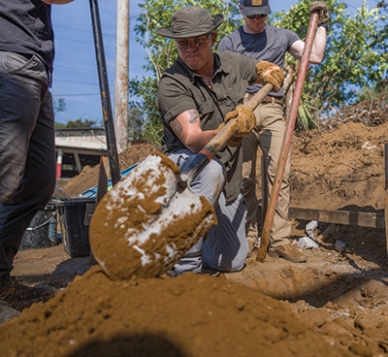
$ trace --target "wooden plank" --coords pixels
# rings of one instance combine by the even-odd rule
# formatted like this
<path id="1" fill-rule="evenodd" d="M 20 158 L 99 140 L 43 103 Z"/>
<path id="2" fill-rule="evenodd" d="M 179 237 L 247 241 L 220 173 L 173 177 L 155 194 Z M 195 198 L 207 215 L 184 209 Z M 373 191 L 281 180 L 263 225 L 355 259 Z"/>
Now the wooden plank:
<path id="1" fill-rule="evenodd" d="M 366 227 L 379 228 L 385 228 L 385 222 L 383 213 L 377 213 L 361 212 L 353 211 L 331 210 L 326 210 L 310 209 L 295 207 L 290 207 L 289 216 L 292 218 L 307 220 L 316 220 L 320 222 L 334 223 L 336 224 L 353 225 Z"/>
<path id="2" fill-rule="evenodd" d="M 100 158 L 99 171 L 97 187 L 96 204 L 97 205 L 105 194 L 107 193 L 108 187 L 108 180 L 107 173 L 105 167 L 105 163 L 107 162 L 107 158 L 105 156 L 101 156 Z"/>
<path id="3" fill-rule="evenodd" d="M 108 180 L 107 173 L 105 168 L 105 164 L 108 160 L 106 156 L 101 156 L 100 158 L 99 171 L 97 187 L 97 191 L 95 204 L 96 206 L 107 192 L 108 188 Z M 91 249 L 89 259 L 89 263 L 92 265 L 97 265 L 97 262 L 93 254 L 92 250 Z"/>

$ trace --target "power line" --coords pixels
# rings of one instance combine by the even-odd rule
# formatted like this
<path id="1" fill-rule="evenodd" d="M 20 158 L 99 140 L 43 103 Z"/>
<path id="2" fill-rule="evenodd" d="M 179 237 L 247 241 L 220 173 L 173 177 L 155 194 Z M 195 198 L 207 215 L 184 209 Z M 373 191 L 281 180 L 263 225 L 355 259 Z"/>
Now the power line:
<path id="1" fill-rule="evenodd" d="M 350 0 L 345 1 L 343 0 L 341 1 L 344 3 L 350 7 L 351 7 L 357 10 L 359 8 L 363 5 L 361 4 L 355 4 L 354 2 L 350 2 Z M 377 3 L 381 2 L 381 0 L 372 0 Z"/>
<path id="2" fill-rule="evenodd" d="M 84 82 L 71 80 L 67 80 L 54 78 L 55 83 L 56 82 L 71 83 L 81 84 L 92 85 L 98 85 L 98 82 Z"/>
<path id="3" fill-rule="evenodd" d="M 53 97 L 65 97 L 82 96 L 91 96 L 98 95 L 102 94 L 98 92 L 96 93 L 80 93 L 76 94 L 78 93 L 70 94 L 52 94 Z M 113 95 L 112 91 L 111 94 Z"/>
<path id="4" fill-rule="evenodd" d="M 61 25 L 55 24 L 54 27 L 54 31 L 57 27 L 66 29 L 71 30 L 87 33 L 92 35 L 92 29 L 88 30 L 72 27 Z M 105 31 L 104 30 L 103 36 L 111 37 L 115 37 L 116 36 L 114 32 L 114 34 L 108 33 Z"/>
<path id="5" fill-rule="evenodd" d="M 357 6 L 356 8 L 357 5 L 354 5 L 345 1 L 342 2 L 344 3 L 348 6 L 353 8 L 357 10 Z"/>

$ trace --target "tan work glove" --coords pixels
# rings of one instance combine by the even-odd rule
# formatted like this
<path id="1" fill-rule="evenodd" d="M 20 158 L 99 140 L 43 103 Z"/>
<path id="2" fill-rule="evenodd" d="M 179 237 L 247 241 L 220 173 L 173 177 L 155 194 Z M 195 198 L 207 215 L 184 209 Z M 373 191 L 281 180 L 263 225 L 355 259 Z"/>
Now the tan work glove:
<path id="1" fill-rule="evenodd" d="M 327 6 L 325 2 L 321 1 L 316 1 L 318 2 L 313 2 L 309 4 L 309 11 L 312 13 L 316 11 L 318 12 L 319 17 L 318 21 L 318 25 L 323 24 L 327 24 L 329 19 L 329 15 Z"/>
<path id="2" fill-rule="evenodd" d="M 283 86 L 284 78 L 284 73 L 280 67 L 270 62 L 266 61 L 261 61 L 256 64 L 256 71 L 258 78 L 256 83 L 264 85 L 267 83 L 271 83 L 274 87 L 272 91 L 277 92 Z"/>
<path id="3" fill-rule="evenodd" d="M 252 110 L 247 107 L 243 105 L 238 105 L 234 110 L 226 114 L 224 119 L 224 123 L 219 125 L 218 130 L 222 129 L 230 120 L 235 119 L 237 123 L 236 130 L 234 134 L 227 143 L 228 146 L 235 147 L 239 146 L 244 136 L 248 135 L 252 130 L 255 126 L 256 122 L 255 116 Z"/>

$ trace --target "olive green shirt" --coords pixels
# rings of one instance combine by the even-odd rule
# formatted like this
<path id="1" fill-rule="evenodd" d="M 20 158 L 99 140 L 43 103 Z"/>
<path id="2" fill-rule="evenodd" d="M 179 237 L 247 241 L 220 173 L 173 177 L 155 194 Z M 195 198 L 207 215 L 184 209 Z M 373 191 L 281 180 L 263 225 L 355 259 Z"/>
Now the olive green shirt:
<path id="1" fill-rule="evenodd" d="M 224 116 L 242 102 L 247 86 L 257 80 L 255 65 L 260 61 L 232 52 L 214 53 L 215 68 L 211 83 L 211 89 L 207 86 L 201 76 L 191 70 L 178 58 L 175 62 L 161 77 L 156 98 L 156 102 L 162 117 L 164 132 L 163 138 L 164 152 L 168 154 L 182 148 L 186 148 L 169 126 L 170 121 L 174 119 L 183 112 L 194 109 L 198 111 L 201 122 L 201 127 L 203 131 L 216 129 L 224 121 Z M 237 148 L 227 146 L 216 155 L 225 165 L 227 176 L 227 182 L 225 188 L 226 197 L 228 202 L 233 201 L 241 191 L 242 175 L 241 169 L 242 165 L 242 153 L 241 146 Z"/>

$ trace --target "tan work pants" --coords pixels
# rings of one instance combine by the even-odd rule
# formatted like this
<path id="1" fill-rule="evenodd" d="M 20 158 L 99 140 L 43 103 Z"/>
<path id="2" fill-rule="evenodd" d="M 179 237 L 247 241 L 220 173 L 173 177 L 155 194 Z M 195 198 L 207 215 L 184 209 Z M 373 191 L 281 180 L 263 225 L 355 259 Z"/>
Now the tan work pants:
<path id="1" fill-rule="evenodd" d="M 258 106 L 254 112 L 256 119 L 256 125 L 251 134 L 245 137 L 242 142 L 243 150 L 243 188 L 244 203 L 247 210 L 246 228 L 248 239 L 258 239 L 257 209 L 256 180 L 257 175 L 256 171 L 258 147 L 260 146 L 264 159 L 267 172 L 267 188 L 268 196 L 270 196 L 275 176 L 286 125 L 283 116 L 283 111 L 281 105 L 276 103 L 266 103 Z M 290 155 L 289 153 L 282 181 L 271 233 L 270 246 L 274 247 L 290 243 L 289 239 L 291 232 L 291 225 L 288 217 L 289 213 L 290 187 L 289 188 L 290 162 Z"/>

